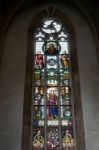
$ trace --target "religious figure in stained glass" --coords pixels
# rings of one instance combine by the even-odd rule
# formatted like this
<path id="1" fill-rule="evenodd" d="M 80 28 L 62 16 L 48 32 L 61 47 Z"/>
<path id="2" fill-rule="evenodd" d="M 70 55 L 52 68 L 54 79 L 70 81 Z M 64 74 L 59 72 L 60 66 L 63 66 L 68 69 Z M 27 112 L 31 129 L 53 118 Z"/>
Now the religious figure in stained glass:
<path id="1" fill-rule="evenodd" d="M 45 52 L 45 54 L 50 55 L 55 55 L 59 54 L 59 50 L 56 49 L 54 45 L 55 44 L 49 44 Z"/>
<path id="2" fill-rule="evenodd" d="M 41 131 L 39 129 L 34 137 L 33 143 L 33 147 L 35 147 L 35 150 L 39 148 L 45 147 L 44 146 L 44 139 L 42 135 L 41 136 Z"/>
<path id="3" fill-rule="evenodd" d="M 42 54 L 38 54 L 37 56 L 36 54 L 36 66 L 37 68 L 41 68 L 41 70 L 44 66 L 43 59 L 43 55 Z"/>
<path id="4" fill-rule="evenodd" d="M 68 68 L 69 67 L 69 63 L 67 55 L 62 55 L 61 58 L 61 62 L 63 67 Z"/>
<path id="5" fill-rule="evenodd" d="M 63 149 L 66 150 L 64 149 L 69 150 L 73 150 L 74 145 L 74 141 L 72 136 L 69 130 L 67 130 L 66 129 L 65 134 L 62 140 L 63 144 Z"/>
<path id="6" fill-rule="evenodd" d="M 69 45 L 68 47 L 69 42 L 68 35 L 65 28 L 63 24 L 59 19 L 53 18 L 44 18 L 46 19 L 42 20 L 35 31 L 34 37 L 33 68 L 33 73 L 32 94 L 33 108 L 32 115 L 32 150 L 75 150 L 74 135 L 73 109 L 72 96 L 72 82 L 71 77 L 72 79 L 71 72 L 70 54 Z"/>
<path id="7" fill-rule="evenodd" d="M 49 94 L 48 92 L 48 105 L 57 105 L 57 97 L 56 92 L 53 88 L 50 92 Z"/>

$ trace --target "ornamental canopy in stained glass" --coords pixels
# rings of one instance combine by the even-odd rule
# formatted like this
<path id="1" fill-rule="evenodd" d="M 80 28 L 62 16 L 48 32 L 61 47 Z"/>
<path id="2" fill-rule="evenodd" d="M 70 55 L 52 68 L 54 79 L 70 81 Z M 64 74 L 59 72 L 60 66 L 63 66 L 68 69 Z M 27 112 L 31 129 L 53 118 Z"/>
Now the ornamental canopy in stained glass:
<path id="1" fill-rule="evenodd" d="M 72 96 L 72 82 L 70 54 L 69 45 L 69 41 L 68 34 L 62 22 L 59 20 L 55 18 L 44 18 L 40 23 L 35 31 L 33 45 L 33 72 L 32 76 L 33 80 L 32 87 L 32 101 L 33 105 L 32 116 L 32 150 L 75 150 L 74 127 L 73 105 Z"/>

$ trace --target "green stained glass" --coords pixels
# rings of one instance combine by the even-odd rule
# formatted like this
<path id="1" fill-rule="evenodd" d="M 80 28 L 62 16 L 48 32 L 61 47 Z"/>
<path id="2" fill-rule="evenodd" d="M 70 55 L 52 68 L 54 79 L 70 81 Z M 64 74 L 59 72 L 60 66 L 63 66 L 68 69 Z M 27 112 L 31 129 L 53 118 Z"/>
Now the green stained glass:
<path id="1" fill-rule="evenodd" d="M 74 142 L 73 131 L 68 129 L 64 130 L 66 129 L 62 130 L 62 142 L 63 150 L 69 149 L 70 150 L 74 150 Z"/>
<path id="2" fill-rule="evenodd" d="M 39 128 L 38 129 L 34 129 L 33 132 L 32 137 L 33 135 L 33 140 L 32 144 L 33 150 L 37 150 L 39 147 L 39 150 L 42 150 L 44 147 L 44 130 Z"/>
<path id="3" fill-rule="evenodd" d="M 72 83 L 70 55 L 68 34 L 67 34 L 66 30 L 61 21 L 55 18 L 47 18 L 43 20 L 42 20 L 35 32 L 34 36 L 33 67 L 33 71 L 32 78 L 33 76 L 32 91 L 32 101 L 33 105 L 32 109 L 32 150 L 74 150 L 75 148 L 74 137 L 74 122 L 72 96 Z"/>

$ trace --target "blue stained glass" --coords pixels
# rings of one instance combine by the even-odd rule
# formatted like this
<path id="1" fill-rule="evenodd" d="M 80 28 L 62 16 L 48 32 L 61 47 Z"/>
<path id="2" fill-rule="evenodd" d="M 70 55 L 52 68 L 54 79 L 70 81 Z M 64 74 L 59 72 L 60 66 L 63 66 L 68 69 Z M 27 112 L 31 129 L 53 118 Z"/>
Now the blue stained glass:
<path id="1" fill-rule="evenodd" d="M 44 106 L 41 106 L 37 107 L 39 106 L 34 106 L 33 111 L 33 126 L 37 127 L 38 126 L 44 126 L 44 116 L 45 118 Z"/>
<path id="2" fill-rule="evenodd" d="M 47 112 L 48 120 L 51 120 L 58 119 L 58 107 L 56 106 L 50 106 L 47 108 Z"/>
<path id="3" fill-rule="evenodd" d="M 66 150 L 74 150 L 75 146 L 74 141 L 74 134 L 73 130 L 74 126 L 73 122 L 72 97 L 71 98 L 72 92 L 71 67 L 70 59 L 70 55 L 68 34 L 62 22 L 59 20 L 55 18 L 46 18 L 39 24 L 34 36 L 34 49 L 33 54 L 34 52 L 33 61 L 33 84 L 32 82 L 33 91 L 32 89 L 33 94 L 32 96 L 33 100 L 32 123 L 32 129 L 33 127 L 32 136 L 33 136 L 32 141 L 32 150 L 61 150 L 59 149 Z M 43 140 L 46 139 L 45 141 Z"/>

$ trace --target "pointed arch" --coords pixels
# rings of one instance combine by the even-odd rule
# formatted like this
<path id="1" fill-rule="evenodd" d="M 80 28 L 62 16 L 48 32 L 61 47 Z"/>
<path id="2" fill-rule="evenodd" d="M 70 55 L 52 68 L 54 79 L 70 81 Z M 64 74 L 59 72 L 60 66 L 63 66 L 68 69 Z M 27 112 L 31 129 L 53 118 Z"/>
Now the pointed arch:
<path id="1" fill-rule="evenodd" d="M 22 141 L 22 150 L 27 150 L 32 149 L 31 137 L 32 127 L 31 123 L 32 113 L 32 100 L 31 102 L 32 96 L 32 64 L 33 48 L 34 48 L 32 44 L 33 44 L 33 40 L 32 42 L 33 37 L 32 37 L 34 33 L 37 26 L 42 19 L 46 17 L 53 17 L 58 18 L 63 21 L 66 28 L 69 34 L 70 47 L 71 53 L 71 64 L 73 89 L 74 105 L 75 126 L 76 136 L 76 149 L 83 150 L 85 150 L 85 143 L 84 134 L 83 119 L 82 108 L 80 92 L 80 86 L 79 73 L 77 57 L 76 44 L 76 36 L 75 31 L 69 18 L 60 11 L 57 9 L 52 8 L 54 7 L 49 7 L 46 11 L 46 9 L 43 10 L 34 17 L 29 28 L 28 33 L 28 42 L 27 57 L 26 72 L 25 87 L 24 98 L 23 117 L 23 122 Z"/>

